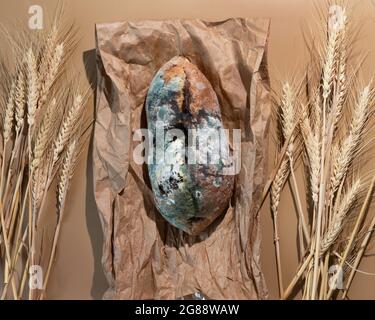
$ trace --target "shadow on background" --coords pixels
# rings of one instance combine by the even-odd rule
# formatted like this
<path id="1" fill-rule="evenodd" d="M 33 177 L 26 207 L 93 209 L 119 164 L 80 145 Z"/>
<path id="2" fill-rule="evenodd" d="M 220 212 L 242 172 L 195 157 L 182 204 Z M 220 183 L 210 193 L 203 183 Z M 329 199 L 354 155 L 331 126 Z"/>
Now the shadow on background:
<path id="1" fill-rule="evenodd" d="M 86 177 L 87 181 L 86 200 L 86 223 L 91 242 L 94 259 L 94 272 L 92 284 L 91 293 L 93 299 L 102 299 L 104 292 L 107 290 L 108 286 L 103 270 L 101 262 L 102 257 L 103 239 L 103 233 L 94 195 L 93 166 L 92 152 L 93 148 L 93 130 L 90 139 L 87 161 Z M 95 49 L 83 52 L 83 61 L 85 66 L 86 76 L 94 93 L 94 100 L 93 98 L 94 105 L 92 117 L 95 119 L 96 87 L 96 54 Z"/>

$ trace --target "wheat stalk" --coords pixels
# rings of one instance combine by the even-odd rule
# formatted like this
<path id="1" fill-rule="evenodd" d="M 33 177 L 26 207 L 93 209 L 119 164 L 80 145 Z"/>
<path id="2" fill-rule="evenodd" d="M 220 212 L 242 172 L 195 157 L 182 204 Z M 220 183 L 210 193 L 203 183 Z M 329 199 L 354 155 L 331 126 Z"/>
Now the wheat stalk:
<path id="1" fill-rule="evenodd" d="M 279 291 L 280 296 L 282 296 L 284 291 L 283 286 L 282 273 L 281 258 L 279 241 L 278 220 L 278 210 L 280 199 L 281 192 L 284 185 L 288 176 L 289 168 L 289 164 L 288 160 L 284 159 L 281 163 L 280 167 L 271 186 L 270 196 L 271 202 L 271 210 L 273 219 L 274 237 L 274 241 L 276 257 L 277 270 Z"/>
<path id="2" fill-rule="evenodd" d="M 48 283 L 53 262 L 55 257 L 58 239 L 59 239 L 63 214 L 64 210 L 67 193 L 69 189 L 69 185 L 74 172 L 75 167 L 78 153 L 77 152 L 78 141 L 75 139 L 73 139 L 68 146 L 66 153 L 64 157 L 62 167 L 60 172 L 57 192 L 58 214 L 59 212 L 58 220 L 55 231 L 52 246 L 51 252 L 49 258 L 48 265 L 44 282 L 43 286 L 43 290 L 42 294 L 40 298 L 43 299 L 45 292 L 46 287 Z"/>

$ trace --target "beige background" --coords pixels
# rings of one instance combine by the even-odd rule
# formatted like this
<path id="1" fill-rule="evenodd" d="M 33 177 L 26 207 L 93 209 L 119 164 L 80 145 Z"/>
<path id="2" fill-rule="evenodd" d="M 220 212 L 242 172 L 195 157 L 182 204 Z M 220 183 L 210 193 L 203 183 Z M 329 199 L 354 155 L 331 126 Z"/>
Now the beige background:
<path id="1" fill-rule="evenodd" d="M 95 72 L 95 62 L 90 54 L 83 53 L 94 49 L 94 23 L 127 20 L 182 18 L 200 18 L 208 20 L 219 20 L 231 17 L 243 17 L 260 16 L 272 18 L 271 31 L 269 42 L 269 62 L 271 83 L 275 91 L 279 88 L 278 81 L 291 74 L 306 61 L 307 57 L 301 33 L 302 24 L 310 21 L 314 6 L 326 0 L 184 0 L 66 0 L 66 17 L 74 22 L 78 28 L 80 41 L 73 62 L 76 70 L 82 71 L 82 78 L 94 80 Z M 102 232 L 93 197 L 90 150 L 83 155 L 72 184 L 56 264 L 51 279 L 48 299 L 100 299 L 106 288 L 106 282 L 101 267 Z M 287 186 L 281 200 L 280 218 L 281 222 L 281 245 L 284 279 L 290 280 L 296 268 L 296 224 L 294 206 Z M 375 3 L 371 0 L 348 1 L 353 8 L 355 22 L 362 26 L 362 34 L 356 48 L 370 51 L 368 58 L 364 65 L 364 80 L 373 72 L 375 65 Z M 26 27 L 28 19 L 28 7 L 33 4 L 41 4 L 46 15 L 52 12 L 58 1 L 0 0 L 0 23 L 6 26 L 17 24 Z M 270 292 L 271 298 L 277 298 L 277 280 L 273 246 L 272 227 L 267 201 L 262 213 L 263 247 L 262 259 L 263 269 Z M 349 295 L 352 298 L 375 299 L 375 276 L 357 274 Z M 362 262 L 360 269 L 370 272 L 375 272 L 375 258 L 370 256 Z M 93 99 L 87 104 L 87 112 L 93 116 Z M 89 72 L 85 72 L 84 59 Z"/>

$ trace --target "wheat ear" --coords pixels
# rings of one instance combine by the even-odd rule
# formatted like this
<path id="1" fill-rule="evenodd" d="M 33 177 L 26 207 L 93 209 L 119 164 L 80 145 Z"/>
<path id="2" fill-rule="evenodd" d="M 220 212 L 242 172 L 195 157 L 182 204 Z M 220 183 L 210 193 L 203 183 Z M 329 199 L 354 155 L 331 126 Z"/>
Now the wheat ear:
<path id="1" fill-rule="evenodd" d="M 313 117 L 310 122 L 310 126 L 313 131 L 314 135 L 319 139 L 320 139 L 321 133 L 322 127 L 321 129 L 322 121 L 322 111 L 321 106 L 322 108 L 321 101 L 321 96 L 319 90 L 316 90 L 314 101 L 312 105 L 313 110 L 312 111 L 312 112 Z"/>
<path id="2" fill-rule="evenodd" d="M 347 17 L 344 10 L 342 16 L 342 27 L 339 33 L 339 55 L 337 63 L 337 70 L 336 93 L 336 110 L 334 110 L 335 114 L 333 116 L 333 126 L 336 126 L 341 116 L 344 103 L 347 91 L 347 81 L 346 72 L 347 62 L 346 35 Z"/>
<path id="3" fill-rule="evenodd" d="M 41 295 L 40 300 L 44 298 L 45 293 L 56 252 L 57 245 L 60 234 L 61 224 L 62 220 L 67 192 L 69 188 L 70 181 L 73 175 L 76 162 L 77 158 L 77 147 L 78 143 L 77 140 L 73 140 L 68 146 L 63 162 L 59 177 L 57 192 L 58 212 L 59 213 L 58 220 L 55 230 L 51 251 L 48 261 L 48 265 L 43 286 L 43 291 Z"/>
<path id="4" fill-rule="evenodd" d="M 40 57 L 40 61 L 39 72 L 38 71 L 40 82 L 39 87 L 42 88 L 42 85 L 44 80 L 48 75 L 50 66 L 53 59 L 55 49 L 57 44 L 58 34 L 58 27 L 56 23 L 54 23 L 50 32 L 47 37 L 45 45 L 41 53 Z"/>
<path id="5" fill-rule="evenodd" d="M 355 106 L 351 124 L 350 132 L 344 140 L 341 146 L 335 149 L 336 151 L 333 157 L 333 167 L 331 179 L 331 192 L 333 193 L 337 191 L 337 189 L 346 173 L 355 154 L 358 149 L 362 134 L 367 120 L 369 116 L 369 108 L 372 92 L 369 84 L 362 91 Z"/>
<path id="6" fill-rule="evenodd" d="M 57 193 L 59 211 L 62 209 L 63 204 L 67 191 L 69 187 L 69 183 L 73 175 L 75 165 L 76 155 L 77 155 L 76 151 L 77 143 L 75 139 L 68 145 L 67 149 L 66 154 L 64 158 L 60 175 Z"/>
<path id="7" fill-rule="evenodd" d="M 24 70 L 21 69 L 18 75 L 16 88 L 15 97 L 15 112 L 16 126 L 16 130 L 17 134 L 20 132 L 24 124 L 25 102 L 26 104 L 26 76 Z"/>
<path id="8" fill-rule="evenodd" d="M 62 43 L 58 45 L 57 45 L 51 58 L 51 60 L 48 66 L 48 71 L 47 73 L 41 82 L 40 95 L 39 105 L 43 105 L 47 99 L 48 93 L 54 82 L 58 73 L 61 64 L 64 51 L 64 44 Z"/>
<path id="9" fill-rule="evenodd" d="M 332 222 L 322 240 L 321 247 L 321 255 L 324 255 L 333 244 L 335 242 L 343 228 L 345 220 L 352 206 L 360 191 L 361 187 L 361 182 L 358 178 L 353 184 L 349 190 L 342 199 L 336 199 L 336 201 L 341 201 L 337 211 L 334 215 Z"/>
<path id="10" fill-rule="evenodd" d="M 56 112 L 56 99 L 53 99 L 50 105 L 48 106 L 47 111 L 39 128 L 36 139 L 33 152 L 33 157 L 32 166 L 35 170 L 40 164 L 45 153 L 48 148 L 50 139 L 51 139 L 54 123 L 53 118 Z"/>
<path id="11" fill-rule="evenodd" d="M 46 183 L 49 177 L 49 161 L 48 156 L 40 158 L 40 163 L 36 166 L 34 165 L 35 159 L 33 159 L 31 167 L 32 167 L 31 172 L 31 176 L 32 182 L 31 184 L 32 204 L 33 211 L 36 217 L 38 216 L 37 214 L 41 212 L 40 207 L 41 202 L 43 199 L 43 195 L 45 195 L 48 190 Z"/>
<path id="12" fill-rule="evenodd" d="M 38 95 L 38 76 L 36 59 L 33 52 L 31 48 L 28 51 L 26 59 L 27 69 L 27 75 L 28 93 L 27 97 L 28 97 L 27 101 L 28 109 L 28 122 L 29 126 L 33 126 L 35 122 L 35 116 L 37 107 Z"/>
<path id="13" fill-rule="evenodd" d="M 332 83 L 334 76 L 334 72 L 335 62 L 337 58 L 337 45 L 339 32 L 338 28 L 330 27 L 329 29 L 327 46 L 325 58 L 325 62 L 323 67 L 322 80 L 322 92 L 323 98 L 326 100 L 329 96 L 331 92 L 332 88 Z"/>
<path id="14" fill-rule="evenodd" d="M 53 157 L 53 166 L 57 163 L 60 155 L 64 149 L 71 135 L 74 128 L 75 123 L 83 104 L 83 99 L 81 95 L 77 95 L 75 99 L 73 105 L 69 111 L 64 119 L 54 144 Z"/>
<path id="15" fill-rule="evenodd" d="M 293 134 L 294 127 L 296 122 L 296 117 L 294 105 L 294 97 L 292 89 L 289 83 L 285 83 L 282 90 L 283 91 L 282 95 L 281 106 L 281 118 L 282 132 L 285 140 Z M 292 138 L 288 146 L 287 155 L 289 157 L 291 157 L 293 152 L 294 147 L 293 138 Z"/>
<path id="16" fill-rule="evenodd" d="M 316 133 L 314 133 L 309 118 L 306 116 L 302 122 L 302 129 L 301 131 L 303 135 L 304 142 L 309 163 L 309 173 L 312 196 L 313 203 L 317 205 L 318 199 L 320 178 L 320 144 L 319 135 Z"/>
<path id="17" fill-rule="evenodd" d="M 281 165 L 276 175 L 271 187 L 271 194 L 270 192 L 271 200 L 271 209 L 274 215 L 277 215 L 280 199 L 281 192 L 284 185 L 287 179 L 289 168 L 288 164 L 288 160 L 284 160 L 281 164 Z"/>
<path id="18" fill-rule="evenodd" d="M 13 126 L 14 117 L 15 105 L 15 96 L 16 84 L 14 81 L 11 86 L 11 87 L 7 103 L 5 110 L 5 113 L 3 123 L 4 127 L 3 129 L 3 133 L 4 145 L 10 138 L 12 132 Z"/>

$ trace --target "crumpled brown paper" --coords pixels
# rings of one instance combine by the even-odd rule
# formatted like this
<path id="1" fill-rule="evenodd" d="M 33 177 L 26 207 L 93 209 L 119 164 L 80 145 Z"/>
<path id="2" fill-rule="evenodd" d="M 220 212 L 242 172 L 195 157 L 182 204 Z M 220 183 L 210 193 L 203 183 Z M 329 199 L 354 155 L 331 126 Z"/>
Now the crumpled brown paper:
<path id="1" fill-rule="evenodd" d="M 150 21 L 101 24 L 96 25 L 98 82 L 95 131 L 94 138 L 94 174 L 95 194 L 104 232 L 103 265 L 110 287 L 103 298 L 108 299 L 175 299 L 199 292 L 211 299 L 267 299 L 267 291 L 260 266 L 260 235 L 259 218 L 256 213 L 260 203 L 265 176 L 270 108 L 269 83 L 266 61 L 266 50 L 269 27 L 269 19 L 229 19 L 221 22 L 207 22 L 199 20 Z M 136 129 L 147 128 L 144 106 L 148 88 L 157 70 L 166 62 L 176 55 L 185 56 L 201 70 L 211 83 L 219 99 L 224 127 L 228 129 L 241 129 L 241 172 L 236 177 L 235 189 L 228 211 L 198 237 L 189 236 L 171 226 L 162 217 L 153 205 L 146 166 L 136 165 L 132 159 L 133 149 L 139 142 L 133 142 L 132 135 Z"/>

